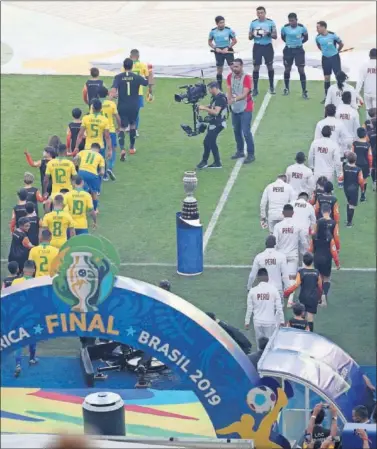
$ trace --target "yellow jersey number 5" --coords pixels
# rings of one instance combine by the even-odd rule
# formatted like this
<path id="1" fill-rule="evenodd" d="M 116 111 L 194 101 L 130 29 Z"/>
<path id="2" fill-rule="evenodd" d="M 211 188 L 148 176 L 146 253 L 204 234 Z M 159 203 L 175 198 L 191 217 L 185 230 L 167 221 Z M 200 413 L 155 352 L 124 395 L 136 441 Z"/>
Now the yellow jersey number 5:
<path id="1" fill-rule="evenodd" d="M 91 132 L 91 136 L 89 137 L 93 138 L 97 138 L 99 134 L 99 126 L 96 124 L 91 124 L 90 126 Z"/>

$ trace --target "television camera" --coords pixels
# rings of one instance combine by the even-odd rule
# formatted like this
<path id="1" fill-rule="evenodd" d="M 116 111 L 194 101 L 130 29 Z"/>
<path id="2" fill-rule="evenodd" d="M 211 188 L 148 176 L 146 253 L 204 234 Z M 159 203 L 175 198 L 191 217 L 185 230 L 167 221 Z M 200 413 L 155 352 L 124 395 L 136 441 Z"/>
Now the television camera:
<path id="1" fill-rule="evenodd" d="M 185 124 L 181 124 L 181 127 L 186 134 L 190 137 L 200 135 L 198 134 L 204 133 L 207 128 L 207 124 L 210 120 L 210 117 L 200 117 L 199 111 L 198 102 L 202 99 L 207 95 L 207 87 L 203 75 L 203 70 L 201 73 L 201 82 L 192 85 L 188 85 L 180 86 L 179 89 L 185 89 L 186 91 L 182 93 L 174 94 L 174 101 L 192 105 L 193 117 L 193 127 Z"/>

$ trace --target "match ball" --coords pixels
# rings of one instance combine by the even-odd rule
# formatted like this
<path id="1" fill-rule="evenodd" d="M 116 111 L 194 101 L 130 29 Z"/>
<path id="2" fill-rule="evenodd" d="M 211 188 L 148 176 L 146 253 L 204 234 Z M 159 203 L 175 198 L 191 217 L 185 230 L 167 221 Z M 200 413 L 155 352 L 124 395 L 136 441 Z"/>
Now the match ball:
<path id="1" fill-rule="evenodd" d="M 260 386 L 250 390 L 247 396 L 247 403 L 250 408 L 256 413 L 260 414 L 261 413 L 267 413 L 271 411 L 274 407 L 277 399 L 276 395 L 273 390 L 268 387 L 264 386 Z"/>

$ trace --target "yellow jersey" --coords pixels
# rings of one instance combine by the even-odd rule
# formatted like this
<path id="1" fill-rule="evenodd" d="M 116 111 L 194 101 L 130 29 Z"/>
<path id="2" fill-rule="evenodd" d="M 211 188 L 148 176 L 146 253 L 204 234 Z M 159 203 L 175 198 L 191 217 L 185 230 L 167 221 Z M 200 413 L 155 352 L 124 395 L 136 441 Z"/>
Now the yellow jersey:
<path id="1" fill-rule="evenodd" d="M 134 61 L 131 71 L 136 74 L 142 76 L 146 78 L 149 76 L 149 70 L 147 64 L 140 61 Z M 144 87 L 142 86 L 140 86 L 139 91 L 139 95 L 143 95 L 144 91 Z M 125 71 L 124 68 L 123 71 Z"/>
<path id="2" fill-rule="evenodd" d="M 24 276 L 20 278 L 16 278 L 12 283 L 12 287 L 14 285 L 20 284 L 27 280 L 32 279 L 34 278 L 30 276 Z"/>
<path id="3" fill-rule="evenodd" d="M 95 143 L 99 144 L 101 148 L 104 148 L 104 131 L 109 129 L 109 122 L 107 118 L 101 113 L 91 113 L 83 117 L 81 126 L 85 128 L 86 136 L 85 149 L 90 149 L 92 144 Z"/>
<path id="4" fill-rule="evenodd" d="M 70 228 L 74 228 L 74 223 L 71 215 L 66 212 L 62 210 L 53 210 L 55 211 L 46 214 L 43 219 L 42 223 L 42 227 L 48 228 L 52 234 L 51 245 L 57 248 L 61 248 L 61 247 L 67 240 L 67 230 Z"/>
<path id="5" fill-rule="evenodd" d="M 86 171 L 93 174 L 98 175 L 99 169 L 105 169 L 105 161 L 102 155 L 95 151 L 91 150 L 84 150 L 78 153 L 79 165 L 79 170 Z"/>
<path id="6" fill-rule="evenodd" d="M 49 244 L 45 243 L 41 243 L 41 244 L 37 246 L 32 248 L 29 253 L 29 260 L 33 260 L 36 266 L 36 277 L 45 276 L 50 274 L 50 269 L 53 261 L 60 251 L 55 247 Z"/>
<path id="7" fill-rule="evenodd" d="M 115 123 L 115 119 L 114 115 L 118 114 L 117 110 L 117 106 L 115 102 L 107 99 L 102 102 L 102 114 L 108 119 L 109 125 L 109 132 L 114 133 L 115 133 L 116 128 Z"/>
<path id="8" fill-rule="evenodd" d="M 87 229 L 88 227 L 87 213 L 93 210 L 93 201 L 91 195 L 87 192 L 82 189 L 75 189 L 65 195 L 64 199 L 64 203 L 66 206 L 65 210 L 70 214 L 73 220 L 75 229 Z"/>
<path id="9" fill-rule="evenodd" d="M 46 170 L 45 175 L 51 176 L 52 182 L 52 193 L 55 194 L 60 193 L 60 189 L 65 189 L 72 190 L 72 185 L 71 181 L 72 177 L 77 175 L 75 166 L 71 160 L 64 158 L 59 158 L 59 157 L 49 161 L 46 166 Z"/>

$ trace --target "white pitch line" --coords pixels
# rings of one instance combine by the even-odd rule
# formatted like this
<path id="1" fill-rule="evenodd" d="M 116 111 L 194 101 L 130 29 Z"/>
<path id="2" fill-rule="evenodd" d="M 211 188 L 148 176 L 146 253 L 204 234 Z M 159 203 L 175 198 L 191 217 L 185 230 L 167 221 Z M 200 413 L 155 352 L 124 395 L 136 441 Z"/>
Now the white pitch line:
<path id="1" fill-rule="evenodd" d="M 227 183 L 223 191 L 219 201 L 213 214 L 204 235 L 203 244 L 203 252 L 205 252 L 210 239 L 224 207 L 227 201 L 233 186 L 234 185 L 243 164 L 243 159 L 238 159 L 231 173 Z M 251 131 L 254 137 L 256 132 L 263 117 L 265 113 L 272 96 L 268 91 L 264 98 L 258 113 L 251 128 Z M 276 88 L 277 83 L 276 81 L 275 88 Z"/>
<path id="2" fill-rule="evenodd" d="M 145 262 L 124 262 L 120 264 L 121 266 L 142 267 L 161 267 L 176 268 L 177 265 L 172 263 Z M 223 264 L 207 264 L 203 266 L 206 269 L 251 269 L 251 265 Z M 340 271 L 361 272 L 376 272 L 376 268 L 360 268 L 356 267 L 354 268 L 341 268 Z M 6 259 L 0 259 L 0 263 L 6 263 L 9 261 Z"/>

